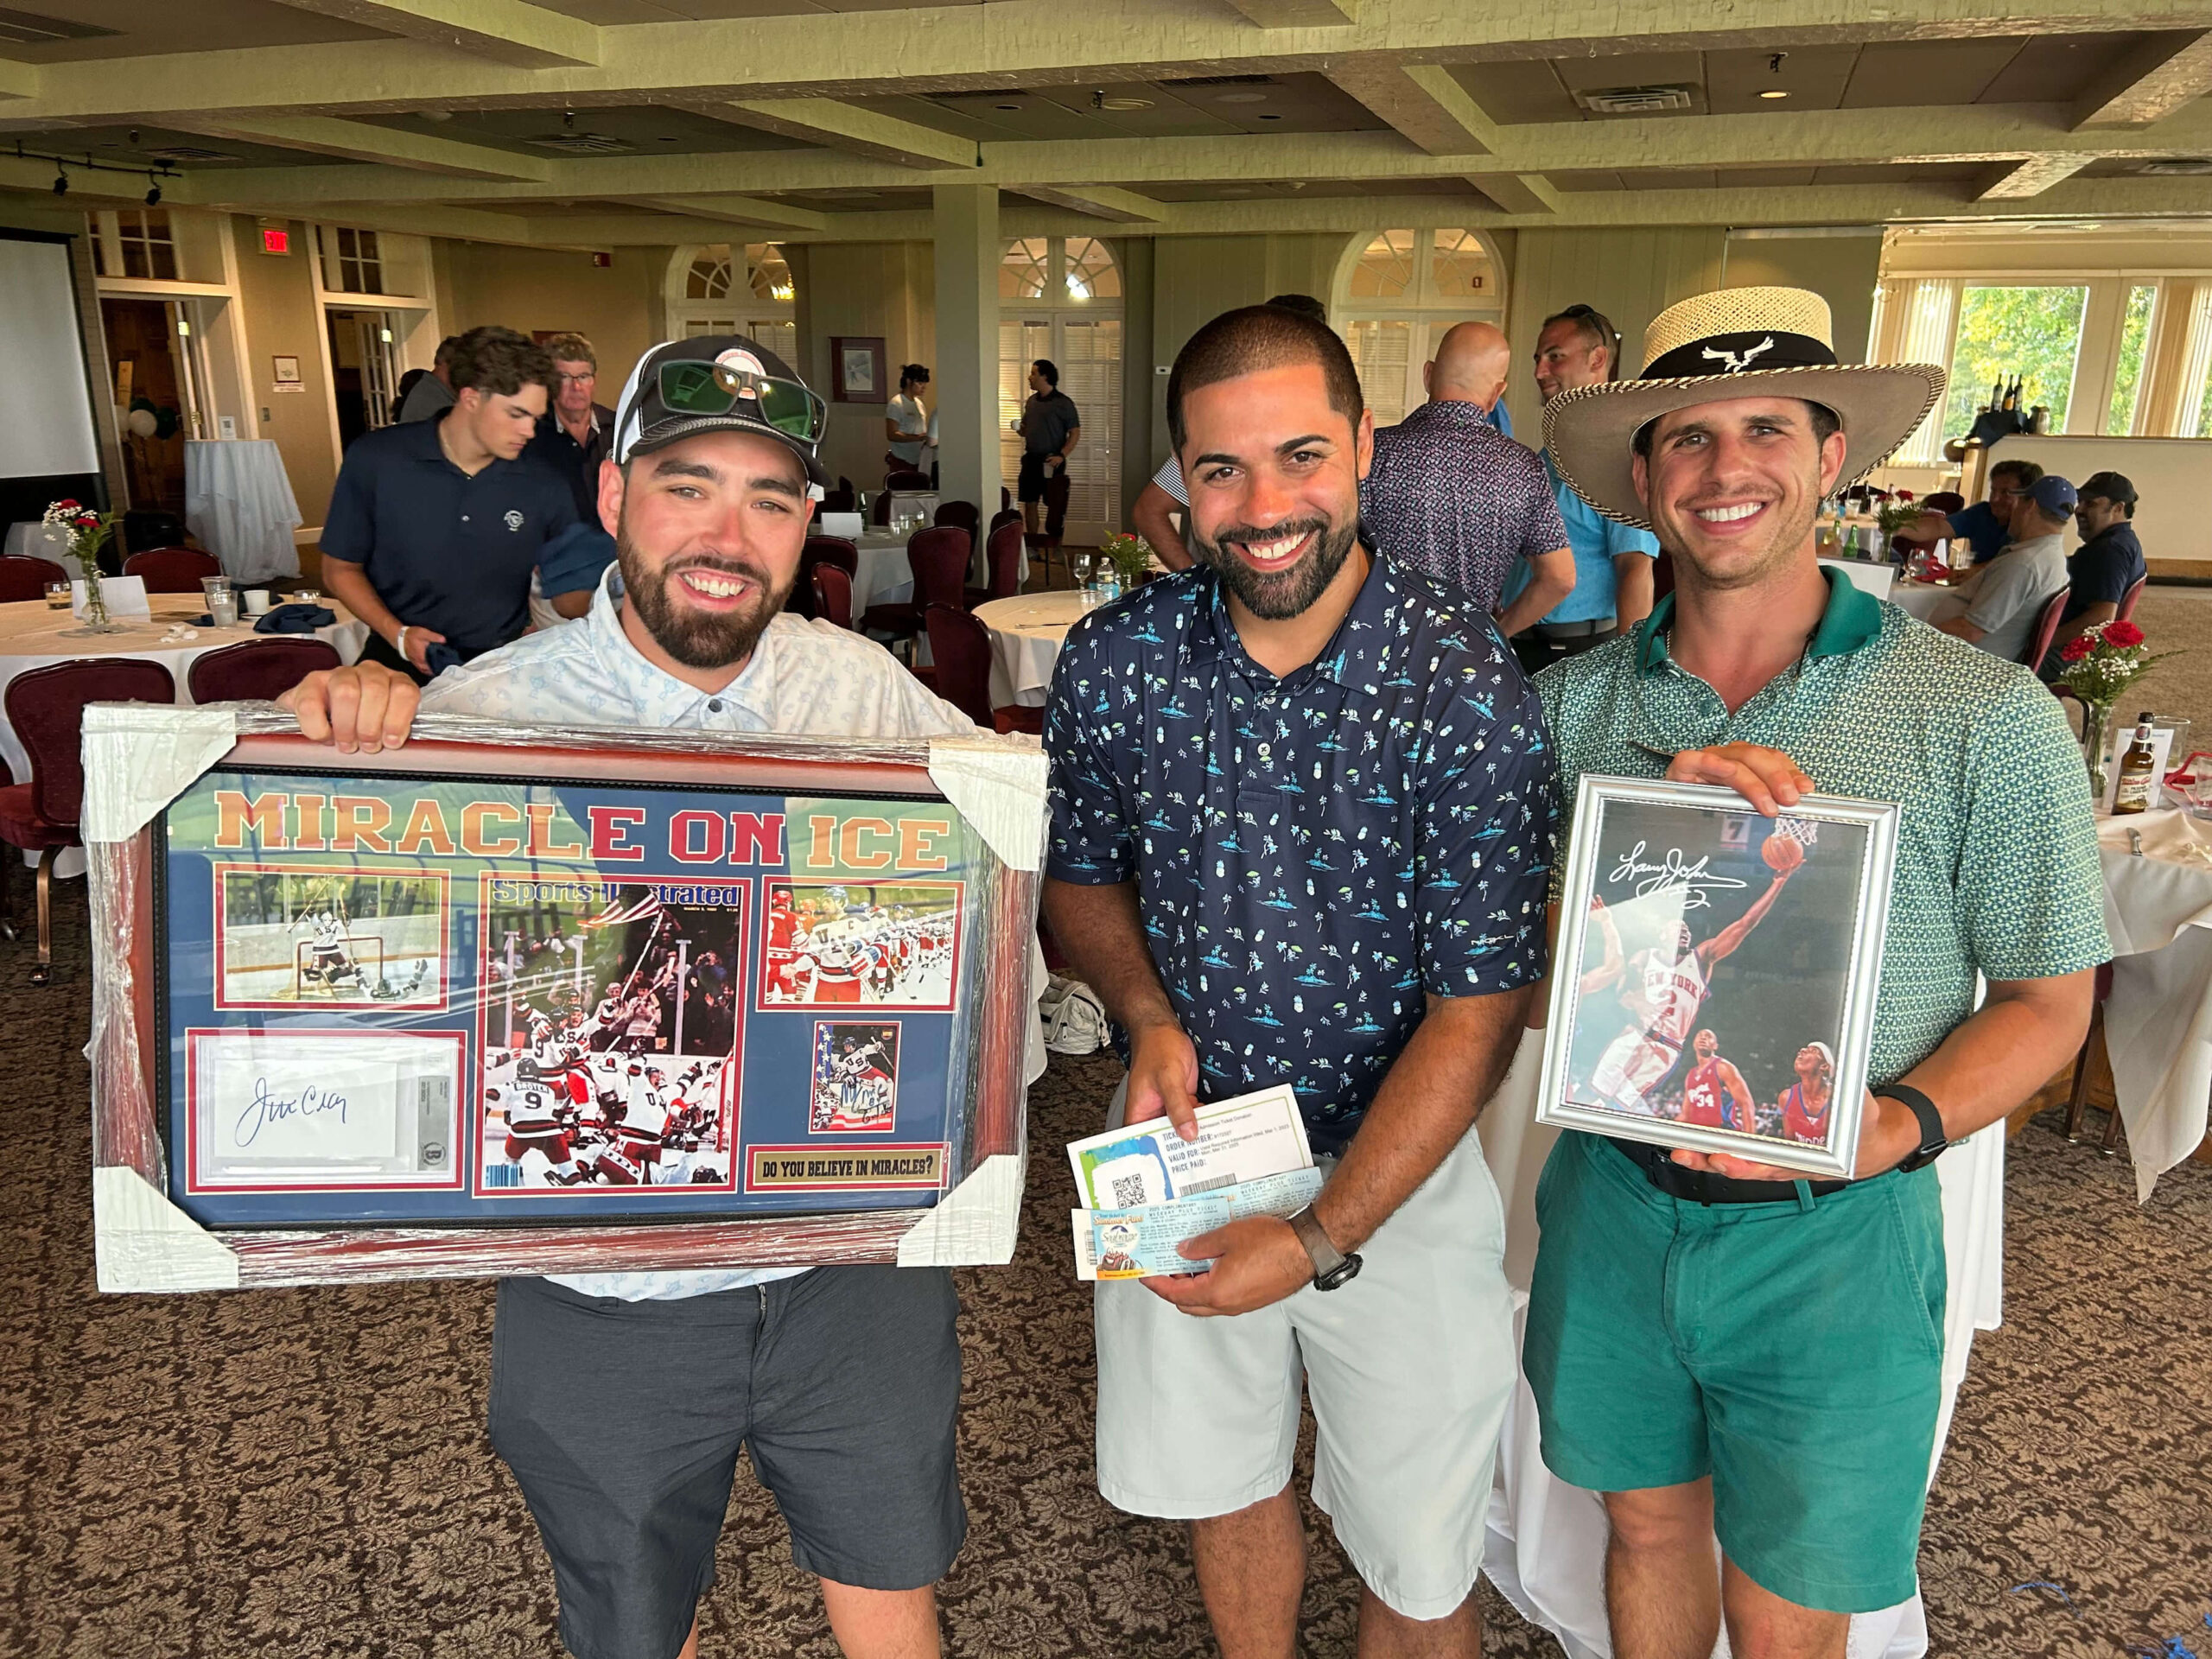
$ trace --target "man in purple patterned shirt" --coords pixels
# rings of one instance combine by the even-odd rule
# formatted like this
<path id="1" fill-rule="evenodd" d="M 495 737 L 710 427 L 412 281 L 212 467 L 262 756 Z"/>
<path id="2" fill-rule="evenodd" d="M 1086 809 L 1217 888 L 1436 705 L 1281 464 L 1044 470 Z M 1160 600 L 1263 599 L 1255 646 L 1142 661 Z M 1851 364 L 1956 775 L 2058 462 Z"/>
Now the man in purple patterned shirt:
<path id="1" fill-rule="evenodd" d="M 1534 451 L 1494 429 L 1487 415 L 1503 392 L 1511 362 L 1510 341 L 1491 324 L 1468 321 L 1447 331 L 1423 375 L 1430 400 L 1397 425 L 1375 432 L 1373 466 L 1361 489 L 1363 518 L 1376 549 L 1402 565 L 1473 598 L 1484 612 L 1497 613 L 1499 596 L 1517 559 L 1529 560 L 1531 580 L 1498 617 L 1499 632 L 1507 639 L 1546 614 L 1574 587 L 1574 567 L 1567 532 L 1542 465 Z"/>

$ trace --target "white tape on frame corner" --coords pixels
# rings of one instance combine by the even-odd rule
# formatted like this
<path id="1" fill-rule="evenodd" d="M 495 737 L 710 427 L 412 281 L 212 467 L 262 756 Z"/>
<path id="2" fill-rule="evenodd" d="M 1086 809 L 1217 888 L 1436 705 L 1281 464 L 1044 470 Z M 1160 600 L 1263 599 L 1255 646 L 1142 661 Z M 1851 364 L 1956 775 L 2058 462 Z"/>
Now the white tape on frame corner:
<path id="1" fill-rule="evenodd" d="M 933 784 L 976 830 L 1003 863 L 1014 869 L 1034 871 L 1040 868 L 1046 818 L 1046 760 L 1039 741 L 1023 734 L 995 736 L 979 734 L 974 736 L 931 739 L 928 767 Z"/>
<path id="2" fill-rule="evenodd" d="M 89 705 L 85 710 L 82 748 L 85 785 L 79 832 L 86 842 L 116 842 L 129 839 L 213 766 L 236 744 L 236 713 L 231 706 L 181 707 L 127 702 Z"/>
<path id="3" fill-rule="evenodd" d="M 900 1236 L 897 1262 L 900 1267 L 1002 1265 L 1011 1261 L 1017 1237 L 1020 1205 L 1026 1177 L 1026 1153 L 992 1154 Z"/>
<path id="4" fill-rule="evenodd" d="M 129 1166 L 112 1166 L 95 1168 L 93 1175 L 96 1261 L 99 1288 L 105 1293 L 164 1293 L 238 1288 L 240 1281 L 238 1256 Z"/>

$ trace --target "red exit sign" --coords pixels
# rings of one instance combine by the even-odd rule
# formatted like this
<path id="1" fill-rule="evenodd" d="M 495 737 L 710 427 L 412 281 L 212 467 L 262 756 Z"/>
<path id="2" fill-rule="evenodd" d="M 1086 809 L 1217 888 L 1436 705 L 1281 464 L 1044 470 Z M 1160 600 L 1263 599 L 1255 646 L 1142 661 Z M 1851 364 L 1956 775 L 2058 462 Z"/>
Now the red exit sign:
<path id="1" fill-rule="evenodd" d="M 263 251 L 267 254 L 288 256 L 290 251 L 289 232 L 285 228 L 262 227 L 260 232 Z"/>

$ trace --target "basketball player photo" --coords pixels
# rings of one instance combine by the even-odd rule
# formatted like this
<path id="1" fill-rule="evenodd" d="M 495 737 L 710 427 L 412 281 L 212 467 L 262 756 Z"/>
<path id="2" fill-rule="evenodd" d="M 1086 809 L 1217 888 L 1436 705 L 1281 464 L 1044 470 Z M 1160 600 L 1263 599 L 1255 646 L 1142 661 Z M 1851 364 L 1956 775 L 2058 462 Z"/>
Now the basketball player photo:
<path id="1" fill-rule="evenodd" d="M 1895 805 L 1813 796 L 1771 820 L 1749 810 L 1734 791 L 1587 776 L 1581 784 L 1564 874 L 1538 1122 L 1656 1144 L 1749 1158 L 1827 1178 L 1853 1170 L 1897 830 Z"/>

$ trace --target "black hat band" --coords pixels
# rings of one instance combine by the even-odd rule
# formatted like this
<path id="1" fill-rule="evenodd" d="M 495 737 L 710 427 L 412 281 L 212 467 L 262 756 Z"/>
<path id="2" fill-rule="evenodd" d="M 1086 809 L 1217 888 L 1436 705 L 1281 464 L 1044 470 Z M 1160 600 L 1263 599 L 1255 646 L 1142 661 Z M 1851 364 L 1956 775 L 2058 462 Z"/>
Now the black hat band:
<path id="1" fill-rule="evenodd" d="M 1646 380 L 1677 379 L 1801 367 L 1836 366 L 1839 362 L 1832 347 L 1816 338 L 1795 332 L 1774 330 L 1738 332 L 1704 337 L 1670 350 L 1647 365 L 1639 378 Z"/>

